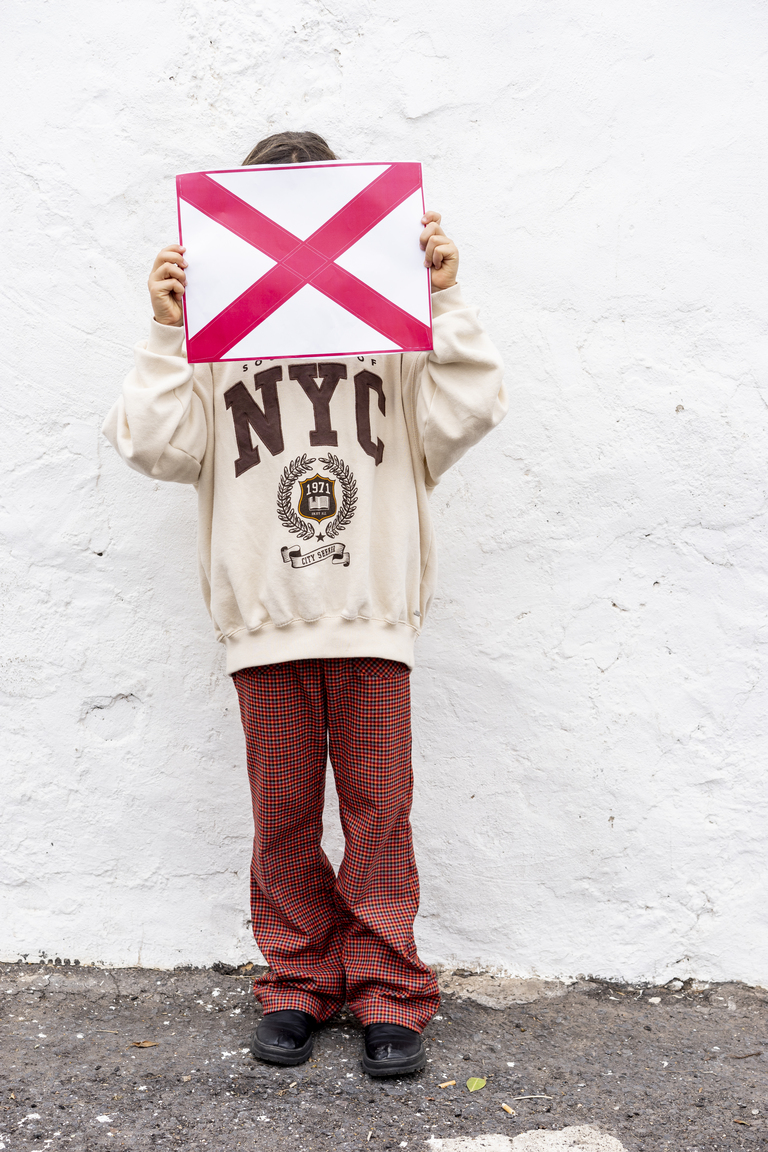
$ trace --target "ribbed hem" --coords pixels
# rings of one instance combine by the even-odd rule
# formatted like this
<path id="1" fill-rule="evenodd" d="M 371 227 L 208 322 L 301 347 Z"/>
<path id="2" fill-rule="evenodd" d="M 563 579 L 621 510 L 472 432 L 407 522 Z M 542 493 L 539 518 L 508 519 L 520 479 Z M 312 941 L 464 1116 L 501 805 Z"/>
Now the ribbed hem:
<path id="1" fill-rule="evenodd" d="M 227 653 L 227 671 L 229 675 L 244 668 L 296 660 L 373 657 L 402 662 L 412 669 L 414 665 L 414 646 L 417 632 L 406 624 L 359 618 L 348 620 L 342 617 L 324 617 L 312 622 L 296 621 L 284 626 L 265 625 L 256 631 L 242 631 L 225 638 Z"/>

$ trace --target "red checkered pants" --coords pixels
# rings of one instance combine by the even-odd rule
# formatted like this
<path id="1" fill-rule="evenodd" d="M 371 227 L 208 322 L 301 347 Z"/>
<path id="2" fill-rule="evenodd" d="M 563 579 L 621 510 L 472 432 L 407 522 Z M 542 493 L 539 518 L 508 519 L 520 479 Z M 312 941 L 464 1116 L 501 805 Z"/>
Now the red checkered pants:
<path id="1" fill-rule="evenodd" d="M 439 993 L 435 975 L 418 958 L 412 931 L 420 894 L 409 820 L 412 795 L 409 677 L 405 664 L 377 658 L 296 661 L 248 668 L 234 674 L 246 740 L 255 829 L 251 876 L 251 901 L 254 935 L 270 969 L 253 987 L 266 1013 L 294 1007 L 325 1021 L 347 1001 L 361 1023 L 394 1022 L 420 1032 L 439 1007 Z M 328 756 L 333 764 L 346 852 L 337 877 L 321 846 L 326 764 Z"/>

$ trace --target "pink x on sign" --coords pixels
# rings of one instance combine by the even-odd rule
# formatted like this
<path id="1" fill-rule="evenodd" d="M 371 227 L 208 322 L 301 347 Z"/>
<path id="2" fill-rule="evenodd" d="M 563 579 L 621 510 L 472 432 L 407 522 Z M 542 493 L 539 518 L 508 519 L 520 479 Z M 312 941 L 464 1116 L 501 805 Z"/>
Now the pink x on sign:
<path id="1" fill-rule="evenodd" d="M 342 355 L 428 350 L 432 348 L 429 276 L 418 241 L 424 207 L 419 163 L 367 164 L 331 163 L 254 167 L 179 175 L 177 181 L 180 237 L 189 263 L 185 311 L 188 361 L 192 363 L 247 359 L 279 359 L 297 356 Z"/>

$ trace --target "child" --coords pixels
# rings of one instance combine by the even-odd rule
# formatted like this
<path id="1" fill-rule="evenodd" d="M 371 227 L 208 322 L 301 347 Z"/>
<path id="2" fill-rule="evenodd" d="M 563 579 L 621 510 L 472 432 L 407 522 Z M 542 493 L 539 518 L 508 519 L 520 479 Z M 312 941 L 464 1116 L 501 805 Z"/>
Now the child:
<path id="1" fill-rule="evenodd" d="M 441 229 L 439 213 L 426 213 L 420 242 L 431 274 L 434 350 L 430 353 L 189 366 L 185 358 L 182 306 L 186 263 L 183 246 L 169 245 L 157 256 L 148 283 L 154 312 L 149 338 L 135 349 L 135 365 L 104 425 L 104 432 L 127 465 L 153 478 L 194 484 L 198 492 L 200 577 L 208 606 L 237 691 L 245 734 L 255 828 L 250 880 L 254 937 L 270 968 L 253 986 L 264 1013 L 252 1041 L 254 1056 L 283 1065 L 301 1064 L 312 1053 L 313 1031 L 347 1002 L 365 1028 L 364 1068 L 372 1076 L 400 1075 L 423 1068 L 426 1058 L 420 1033 L 440 1005 L 435 974 L 418 958 L 412 929 L 420 895 L 409 820 L 412 794 L 409 680 L 414 644 L 432 600 L 437 570 L 428 496 L 444 472 L 502 419 L 506 409 L 499 356 L 458 290 L 458 249 Z M 336 159 L 323 139 L 312 133 L 284 132 L 259 142 L 244 164 L 279 164 Z M 326 757 L 334 767 L 346 853 L 337 877 L 321 848 Z"/>

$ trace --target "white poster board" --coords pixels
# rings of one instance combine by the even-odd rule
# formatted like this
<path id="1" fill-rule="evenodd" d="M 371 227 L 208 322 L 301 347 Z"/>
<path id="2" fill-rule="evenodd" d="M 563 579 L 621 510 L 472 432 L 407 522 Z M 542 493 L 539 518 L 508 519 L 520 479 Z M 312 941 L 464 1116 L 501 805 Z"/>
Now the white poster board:
<path id="1" fill-rule="evenodd" d="M 325 162 L 188 173 L 177 177 L 179 231 L 188 264 L 184 306 L 188 359 L 190 363 L 394 353 L 432 349 L 430 279 L 419 243 L 424 205 L 420 163 L 389 164 Z"/>

